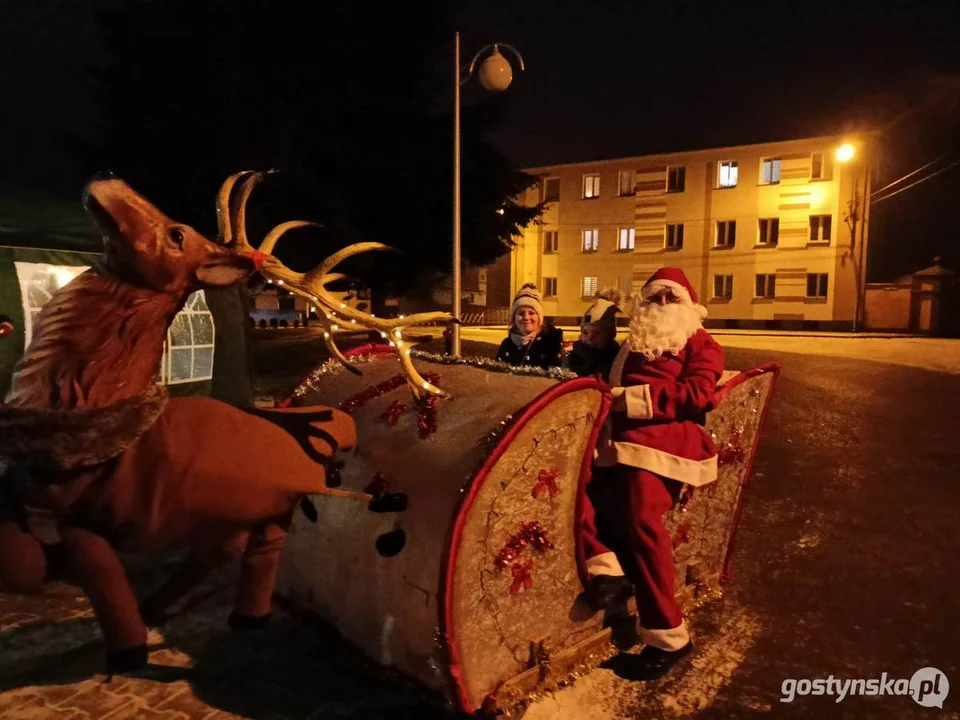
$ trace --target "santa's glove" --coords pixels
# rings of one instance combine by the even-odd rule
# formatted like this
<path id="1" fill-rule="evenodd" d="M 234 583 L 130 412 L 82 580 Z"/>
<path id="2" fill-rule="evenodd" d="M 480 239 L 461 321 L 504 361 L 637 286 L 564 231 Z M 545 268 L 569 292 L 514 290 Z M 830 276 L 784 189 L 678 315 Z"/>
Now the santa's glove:
<path id="1" fill-rule="evenodd" d="M 626 388 L 619 386 L 611 387 L 611 394 L 613 397 L 613 403 L 611 409 L 614 412 L 626 412 L 627 409 L 625 392 Z"/>

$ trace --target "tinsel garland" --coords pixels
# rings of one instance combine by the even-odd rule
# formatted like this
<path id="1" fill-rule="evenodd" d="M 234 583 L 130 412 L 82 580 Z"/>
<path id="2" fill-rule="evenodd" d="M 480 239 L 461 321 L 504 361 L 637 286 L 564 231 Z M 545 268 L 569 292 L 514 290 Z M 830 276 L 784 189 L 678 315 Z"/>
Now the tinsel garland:
<path id="1" fill-rule="evenodd" d="M 293 391 L 290 398 L 298 398 L 304 396 L 307 392 L 316 389 L 316 384 L 324 377 L 328 375 L 340 373 L 346 370 L 338 359 L 331 359 L 326 361 L 308 373 Z M 347 362 L 352 365 L 358 365 L 370 362 L 371 356 L 367 355 L 356 355 L 346 357 Z"/>
<path id="2" fill-rule="evenodd" d="M 379 418 L 391 426 L 396 426 L 400 416 L 408 409 L 408 406 L 399 400 L 394 400 Z"/>
<path id="3" fill-rule="evenodd" d="M 494 566 L 501 571 L 513 563 L 523 551 L 528 544 L 536 551 L 541 553 L 554 548 L 553 544 L 548 538 L 545 530 L 539 521 L 531 521 L 521 525 L 520 529 L 509 538 L 497 555 L 494 561 Z"/>
<path id="4" fill-rule="evenodd" d="M 436 432 L 437 426 L 437 406 L 439 401 L 439 397 L 432 394 L 417 401 L 417 421 L 419 438 L 424 439 Z M 438 387 L 440 385 L 428 373 L 425 377 L 429 382 Z"/>
<path id="5" fill-rule="evenodd" d="M 562 367 L 553 367 L 546 369 L 535 366 L 514 366 L 504 362 L 476 356 L 455 358 L 450 356 L 418 350 L 412 350 L 410 356 L 430 362 L 446 365 L 466 365 L 490 371 L 516 375 L 542 377 L 558 380 L 565 380 L 577 377 L 576 373 Z"/>
<path id="6" fill-rule="evenodd" d="M 565 380 L 577 377 L 576 373 L 564 368 L 556 367 L 545 369 L 533 366 L 513 366 L 501 361 L 475 356 L 454 358 L 450 356 L 413 349 L 410 356 L 439 364 L 447 365 L 462 364 L 497 372 L 526 376 L 542 377 L 558 380 Z M 299 398 L 316 388 L 319 381 L 327 375 L 343 372 L 345 368 L 338 359 L 330 359 L 311 371 L 298 385 L 291 394 L 291 398 Z M 372 355 L 355 355 L 346 357 L 347 362 L 354 366 L 370 362 Z"/>
<path id="7" fill-rule="evenodd" d="M 403 375 L 398 374 L 373 386 L 368 387 L 361 391 L 351 396 L 340 404 L 340 409 L 348 414 L 352 414 L 355 410 L 371 400 L 377 398 L 402 386 L 407 382 Z"/>

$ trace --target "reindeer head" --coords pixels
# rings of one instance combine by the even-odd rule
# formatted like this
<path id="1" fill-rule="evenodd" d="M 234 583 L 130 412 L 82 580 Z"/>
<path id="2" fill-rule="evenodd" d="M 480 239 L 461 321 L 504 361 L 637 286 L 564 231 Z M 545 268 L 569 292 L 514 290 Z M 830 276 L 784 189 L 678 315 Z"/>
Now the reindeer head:
<path id="1" fill-rule="evenodd" d="M 254 260 L 249 253 L 241 253 L 208 240 L 189 226 L 173 221 L 119 178 L 92 180 L 85 189 L 83 203 L 105 238 L 104 265 L 107 270 L 121 279 L 160 293 L 180 295 L 200 288 L 226 286 L 243 279 L 255 270 Z"/>

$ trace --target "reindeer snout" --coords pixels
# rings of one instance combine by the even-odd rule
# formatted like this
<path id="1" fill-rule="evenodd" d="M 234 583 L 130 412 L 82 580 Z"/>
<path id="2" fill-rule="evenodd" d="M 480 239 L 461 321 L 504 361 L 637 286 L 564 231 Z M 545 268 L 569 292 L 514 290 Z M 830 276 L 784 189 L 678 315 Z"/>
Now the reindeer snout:
<path id="1" fill-rule="evenodd" d="M 108 169 L 98 169 L 93 175 L 93 180 L 108 180 L 116 178 L 115 174 L 112 170 Z"/>

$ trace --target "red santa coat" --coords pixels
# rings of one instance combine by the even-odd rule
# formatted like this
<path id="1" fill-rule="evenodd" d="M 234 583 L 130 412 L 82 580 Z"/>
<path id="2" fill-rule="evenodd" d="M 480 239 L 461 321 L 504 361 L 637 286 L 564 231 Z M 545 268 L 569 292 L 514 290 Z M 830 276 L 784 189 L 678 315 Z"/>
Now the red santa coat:
<path id="1" fill-rule="evenodd" d="M 707 484 L 717 479 L 717 447 L 701 425 L 711 405 L 717 384 L 723 372 L 724 360 L 721 347 L 705 330 L 699 329 L 688 341 L 686 345 L 677 355 L 665 354 L 654 360 L 648 360 L 640 353 L 630 351 L 629 342 L 625 342 L 611 370 L 610 381 L 616 399 L 614 404 L 606 447 L 598 451 L 598 464 L 607 465 L 617 463 L 648 470 L 658 475 L 695 486 Z"/>

